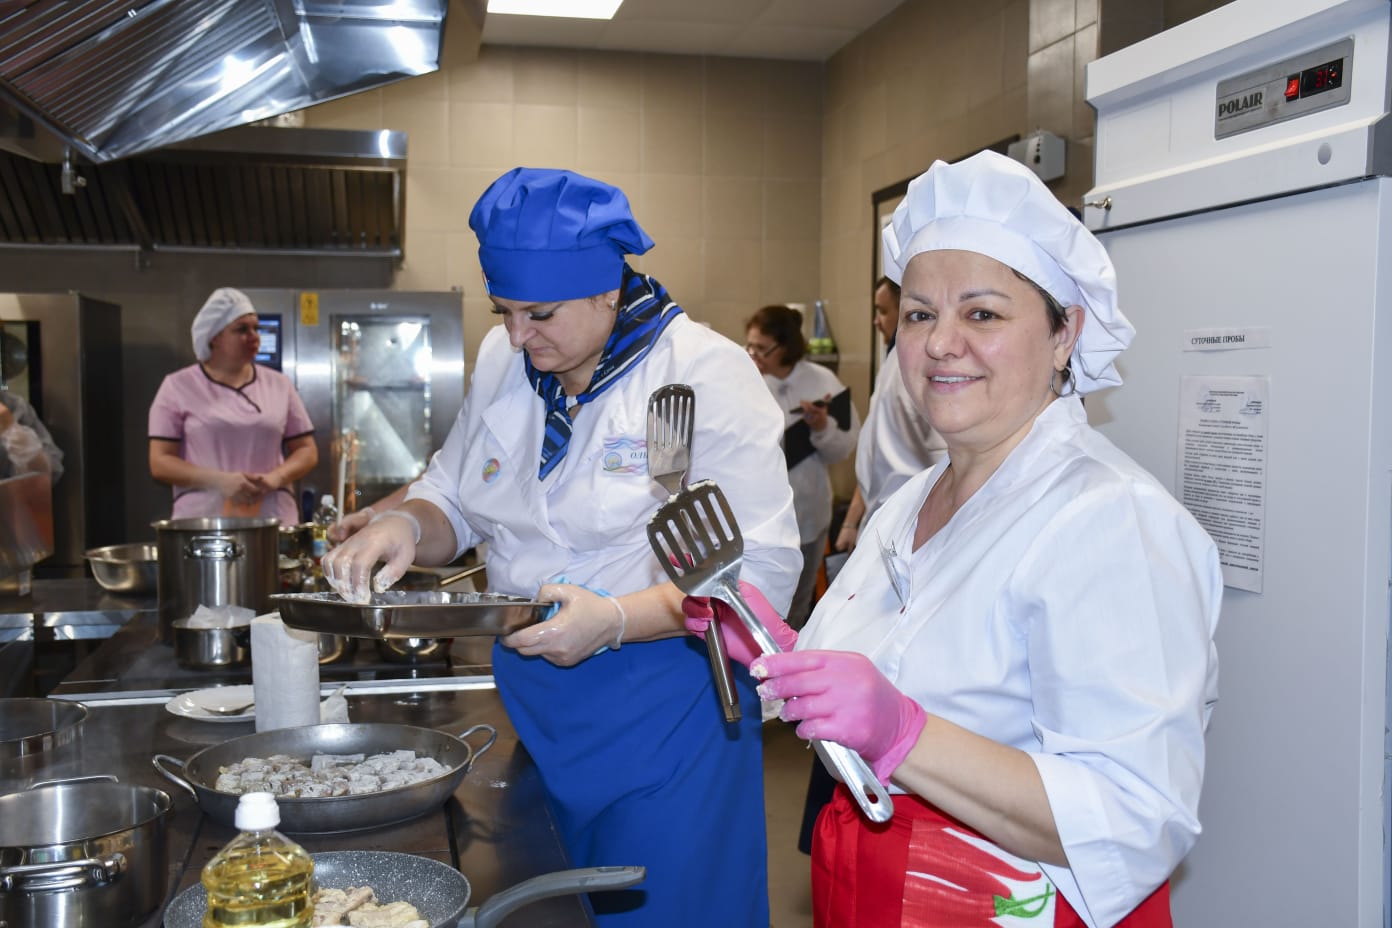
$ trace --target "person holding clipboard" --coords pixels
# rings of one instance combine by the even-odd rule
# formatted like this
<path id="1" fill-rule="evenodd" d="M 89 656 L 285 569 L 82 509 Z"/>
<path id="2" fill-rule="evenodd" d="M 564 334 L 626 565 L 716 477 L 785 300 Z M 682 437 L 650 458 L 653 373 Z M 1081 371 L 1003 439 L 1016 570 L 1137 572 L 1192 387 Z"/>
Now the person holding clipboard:
<path id="1" fill-rule="evenodd" d="M 796 310 L 779 304 L 760 308 L 746 323 L 746 349 L 785 416 L 783 446 L 799 531 L 803 565 L 787 618 L 788 625 L 799 629 L 811 613 L 816 578 L 826 550 L 832 515 L 832 489 L 827 466 L 846 459 L 855 448 L 861 424 L 846 387 L 830 369 L 804 359 L 807 348 L 802 330 L 803 316 Z"/>

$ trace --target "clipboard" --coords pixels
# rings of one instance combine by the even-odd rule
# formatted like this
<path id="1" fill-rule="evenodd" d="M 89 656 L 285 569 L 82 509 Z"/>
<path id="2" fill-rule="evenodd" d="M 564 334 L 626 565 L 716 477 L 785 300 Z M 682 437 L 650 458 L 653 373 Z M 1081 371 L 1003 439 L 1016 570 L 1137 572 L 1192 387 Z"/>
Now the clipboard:
<path id="1" fill-rule="evenodd" d="M 785 429 L 783 437 L 783 447 L 785 455 L 786 466 L 789 471 L 816 450 L 812 442 L 812 432 L 810 426 L 802 419 Z M 826 402 L 828 414 L 840 431 L 849 431 L 851 423 L 851 399 L 849 387 Z"/>

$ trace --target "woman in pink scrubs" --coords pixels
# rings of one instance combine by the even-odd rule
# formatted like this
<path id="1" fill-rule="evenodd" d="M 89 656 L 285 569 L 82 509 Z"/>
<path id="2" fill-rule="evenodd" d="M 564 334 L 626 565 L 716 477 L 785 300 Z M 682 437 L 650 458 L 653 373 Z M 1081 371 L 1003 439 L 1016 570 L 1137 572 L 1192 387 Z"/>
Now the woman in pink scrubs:
<path id="1" fill-rule="evenodd" d="M 211 294 L 192 324 L 192 337 L 197 363 L 165 376 L 149 411 L 149 460 L 152 477 L 174 487 L 172 518 L 223 516 L 272 516 L 287 525 L 300 522 L 293 489 L 294 482 L 314 468 L 318 458 L 312 423 L 290 379 L 279 372 L 253 363 L 260 344 L 255 308 L 245 294 L 232 288 L 220 288 Z"/>

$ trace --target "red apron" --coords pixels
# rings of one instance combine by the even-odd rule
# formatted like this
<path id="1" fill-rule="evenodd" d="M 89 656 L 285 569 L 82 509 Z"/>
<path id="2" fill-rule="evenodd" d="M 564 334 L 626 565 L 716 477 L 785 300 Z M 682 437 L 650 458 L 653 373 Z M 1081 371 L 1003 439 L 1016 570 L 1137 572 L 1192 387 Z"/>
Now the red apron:
<path id="1" fill-rule="evenodd" d="M 967 835 L 985 845 L 979 834 L 913 795 L 894 795 L 895 815 L 888 824 L 867 823 L 845 787 L 838 784 L 833 798 L 818 818 L 813 842 L 811 874 L 814 928 L 998 928 L 1002 925 L 1052 925 L 1056 928 L 1085 928 L 1085 924 L 1037 866 L 1018 868 L 954 834 Z M 1165 882 L 1119 923 L 1119 928 L 1173 928 L 1169 908 L 1169 886 Z"/>

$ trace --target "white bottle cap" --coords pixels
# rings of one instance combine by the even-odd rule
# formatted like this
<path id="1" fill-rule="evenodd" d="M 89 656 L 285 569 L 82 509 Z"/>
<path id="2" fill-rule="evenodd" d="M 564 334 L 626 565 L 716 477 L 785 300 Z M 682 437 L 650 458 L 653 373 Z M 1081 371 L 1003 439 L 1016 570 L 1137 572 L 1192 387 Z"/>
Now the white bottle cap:
<path id="1" fill-rule="evenodd" d="M 241 831 L 262 831 L 275 828 L 280 822 L 279 810 L 274 795 L 268 792 L 245 793 L 240 797 L 235 813 L 235 826 Z"/>
<path id="2" fill-rule="evenodd" d="M 335 502 L 335 497 L 329 494 L 324 494 L 321 499 L 321 505 L 325 507 L 333 506 Z"/>

